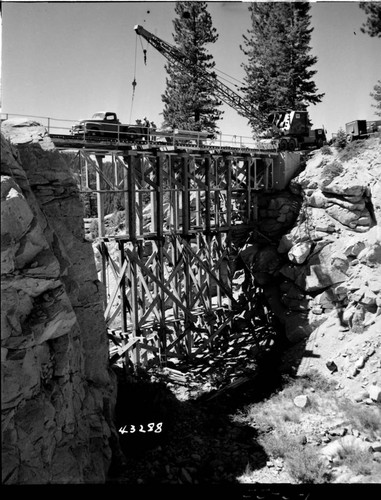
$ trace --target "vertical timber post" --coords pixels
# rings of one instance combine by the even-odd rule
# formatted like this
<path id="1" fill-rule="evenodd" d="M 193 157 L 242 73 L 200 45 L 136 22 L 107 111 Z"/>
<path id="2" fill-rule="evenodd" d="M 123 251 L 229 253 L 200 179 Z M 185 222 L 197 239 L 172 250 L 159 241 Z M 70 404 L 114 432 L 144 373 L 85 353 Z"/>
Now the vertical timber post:
<path id="1" fill-rule="evenodd" d="M 165 281 L 164 270 L 164 254 L 163 249 L 164 241 L 163 226 L 164 222 L 163 201 L 164 177 L 163 173 L 164 155 L 157 155 L 156 160 L 156 228 L 158 259 L 158 272 L 157 276 L 163 285 Z M 163 288 L 160 288 L 160 297 L 159 301 L 160 305 L 160 326 L 159 335 L 161 358 L 161 362 L 166 363 L 167 352 L 166 351 L 167 347 L 165 321 L 165 294 Z"/>
<path id="2" fill-rule="evenodd" d="M 120 284 L 120 289 L 121 311 L 121 323 L 122 331 L 125 335 L 127 332 L 127 325 L 126 302 L 126 298 L 125 293 L 126 289 L 125 276 L 125 272 Z M 124 240 L 119 240 L 118 243 L 119 250 L 120 266 L 121 271 L 124 264 L 125 259 L 124 244 Z"/>
<path id="3" fill-rule="evenodd" d="M 183 184 L 182 195 L 182 238 L 189 244 L 190 216 L 190 194 L 189 185 L 190 181 L 189 176 L 190 160 L 189 155 L 184 154 L 182 157 L 182 180 Z M 191 262 L 189 252 L 184 251 L 184 286 L 185 306 L 188 310 L 191 302 L 191 288 L 189 268 Z M 191 356 L 192 344 L 192 335 L 190 328 L 188 316 L 184 317 L 184 329 L 189 331 L 185 338 L 186 346 L 186 350 L 189 357 Z"/>
<path id="4" fill-rule="evenodd" d="M 203 158 L 205 169 L 205 236 L 206 244 L 205 248 L 205 252 L 207 256 L 207 265 L 210 269 L 212 267 L 211 248 L 211 195 L 210 188 L 211 184 L 210 167 L 210 156 L 205 154 Z M 205 301 L 208 309 L 207 313 L 211 312 L 212 306 L 212 300 L 211 281 L 210 276 L 207 272 L 205 278 L 207 284 L 205 297 Z M 213 320 L 208 323 L 209 336 L 213 335 Z"/>
<path id="5" fill-rule="evenodd" d="M 98 233 L 101 240 L 100 244 L 102 260 L 101 275 L 101 281 L 104 287 L 104 307 L 106 307 L 107 299 L 107 295 L 106 268 L 106 263 L 105 252 L 103 251 L 105 244 L 102 239 L 105 235 L 104 214 L 104 201 L 102 192 L 103 186 L 103 180 L 101 174 L 103 171 L 103 161 L 104 155 L 96 155 L 96 159 L 98 164 L 99 169 L 96 173 L 97 204 L 98 224 Z"/>
<path id="6" fill-rule="evenodd" d="M 232 219 L 232 171 L 233 165 L 229 162 L 225 170 L 226 194 L 226 213 L 226 223 L 228 228 L 225 240 L 225 244 L 228 249 L 228 261 L 227 278 L 228 282 L 227 284 L 230 290 L 232 289 L 231 283 L 230 262 L 230 250 L 232 238 L 232 231 L 231 227 Z M 231 307 L 231 298 L 227 297 L 229 308 Z M 236 162 L 235 168 L 238 169 L 239 164 L 240 163 Z"/>
<path id="7" fill-rule="evenodd" d="M 129 235 L 133 253 L 137 254 L 136 221 L 136 166 L 140 159 L 135 155 L 131 155 L 128 172 L 128 191 L 129 195 L 128 200 L 128 215 Z M 140 334 L 138 325 L 139 315 L 138 287 L 137 266 L 136 262 L 132 261 L 129 266 L 130 273 L 131 297 L 131 312 L 132 334 L 134 340 Z M 134 359 L 136 366 L 140 366 L 140 349 L 137 342 L 135 344 L 135 354 Z"/>

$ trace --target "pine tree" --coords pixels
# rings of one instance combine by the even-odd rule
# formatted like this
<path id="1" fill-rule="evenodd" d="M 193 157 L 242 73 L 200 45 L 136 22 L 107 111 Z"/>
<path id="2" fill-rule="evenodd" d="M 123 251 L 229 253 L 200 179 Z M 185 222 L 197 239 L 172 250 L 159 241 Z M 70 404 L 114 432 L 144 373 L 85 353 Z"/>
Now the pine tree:
<path id="1" fill-rule="evenodd" d="M 369 95 L 377 102 L 374 104 L 372 104 L 372 107 L 376 108 L 375 114 L 379 116 L 381 116 L 381 80 L 378 80 L 377 84 L 373 87 L 374 92 Z"/>
<path id="2" fill-rule="evenodd" d="M 360 2 L 359 6 L 365 13 L 368 16 L 366 22 L 362 25 L 361 29 L 362 33 L 367 34 L 372 37 L 381 37 L 381 3 L 377 2 Z"/>
<path id="3" fill-rule="evenodd" d="M 310 41 L 313 28 L 308 27 L 311 19 L 309 14 L 310 6 L 308 2 L 258 2 L 250 5 L 249 9 L 253 26 L 248 31 L 248 36 L 244 36 L 244 45 L 240 48 L 248 58 L 248 63 L 242 65 L 246 72 L 245 85 L 242 90 L 257 113 L 248 120 L 255 133 L 267 128 L 267 116 L 272 112 L 280 110 L 305 110 L 309 104 L 319 103 L 325 94 L 318 94 L 316 86 L 312 79 L 316 72 L 310 68 L 317 62 L 317 58 L 310 55 Z"/>
<path id="4" fill-rule="evenodd" d="M 217 127 L 216 123 L 223 112 L 217 109 L 221 104 L 220 100 L 215 96 L 211 85 L 200 77 L 206 70 L 215 75 L 213 71 L 215 64 L 211 55 L 207 52 L 206 44 L 213 43 L 219 38 L 212 24 L 211 15 L 206 11 L 207 6 L 206 2 L 194 1 L 192 2 L 176 2 L 175 12 L 178 16 L 173 22 L 175 32 L 173 36 L 177 48 L 187 56 L 189 62 L 187 72 L 181 64 L 167 63 L 165 67 L 168 74 L 166 81 L 166 89 L 161 98 L 165 105 L 163 112 L 164 126 L 190 130 L 214 132 Z"/>

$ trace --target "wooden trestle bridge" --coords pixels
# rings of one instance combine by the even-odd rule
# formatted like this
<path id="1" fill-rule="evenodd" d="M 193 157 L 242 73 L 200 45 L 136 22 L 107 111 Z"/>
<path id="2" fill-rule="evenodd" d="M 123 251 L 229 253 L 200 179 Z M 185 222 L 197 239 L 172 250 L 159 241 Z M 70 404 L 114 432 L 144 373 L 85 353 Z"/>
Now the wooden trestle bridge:
<path id="1" fill-rule="evenodd" d="M 89 145 L 74 148 L 77 158 L 79 184 L 81 193 L 94 193 L 97 199 L 99 268 L 100 279 L 106 287 L 104 313 L 113 347 L 110 352 L 113 361 L 120 360 L 137 365 L 145 365 L 150 361 L 165 364 L 169 358 L 191 358 L 208 348 L 231 321 L 235 300 L 232 282 L 231 253 L 235 240 L 249 234 L 258 217 L 257 200 L 259 192 L 281 189 L 285 170 L 279 154 L 275 151 L 207 151 L 175 149 L 171 151 L 110 148 Z M 124 208 L 119 226 L 111 233 L 106 228 L 107 219 L 104 208 L 104 197 L 108 193 L 122 196 Z M 62 141 L 55 145 L 62 150 L 74 149 L 71 144 L 64 145 Z M 113 166 L 106 172 L 105 159 Z"/>

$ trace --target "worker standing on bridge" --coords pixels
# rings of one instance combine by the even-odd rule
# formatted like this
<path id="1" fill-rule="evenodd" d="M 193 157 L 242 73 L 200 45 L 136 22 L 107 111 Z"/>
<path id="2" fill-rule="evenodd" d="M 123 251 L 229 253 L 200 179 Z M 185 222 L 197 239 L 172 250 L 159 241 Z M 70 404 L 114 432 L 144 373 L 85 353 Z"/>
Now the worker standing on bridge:
<path id="1" fill-rule="evenodd" d="M 155 136 L 151 134 L 155 132 L 157 128 L 156 124 L 152 121 L 150 124 L 151 136 L 151 140 L 154 141 L 156 140 L 156 136 Z"/>
<path id="2" fill-rule="evenodd" d="M 149 133 L 150 123 L 146 116 L 145 118 L 144 116 L 143 121 L 143 127 L 146 127 L 145 133 L 147 141 L 149 141 Z"/>

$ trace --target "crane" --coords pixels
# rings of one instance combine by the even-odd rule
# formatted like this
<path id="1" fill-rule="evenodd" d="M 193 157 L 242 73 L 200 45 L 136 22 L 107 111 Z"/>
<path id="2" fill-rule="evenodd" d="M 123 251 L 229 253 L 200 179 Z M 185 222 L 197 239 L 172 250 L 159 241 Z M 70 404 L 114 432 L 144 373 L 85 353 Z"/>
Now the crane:
<path id="1" fill-rule="evenodd" d="M 214 73 L 203 68 L 198 67 L 191 63 L 187 55 L 182 52 L 177 48 L 161 39 L 148 31 L 140 25 L 135 25 L 134 29 L 137 34 L 141 36 L 172 63 L 178 63 L 183 67 L 185 71 L 196 71 L 198 78 L 202 79 L 210 84 L 219 98 L 249 120 L 255 114 L 255 109 L 246 102 L 241 96 L 217 79 Z M 273 134 L 279 138 L 278 143 L 279 150 L 291 150 L 313 147 L 322 147 L 326 140 L 325 132 L 323 128 L 312 130 L 307 111 L 303 110 L 298 111 L 290 110 L 284 111 L 276 111 L 269 116 L 269 121 Z"/>
<path id="2" fill-rule="evenodd" d="M 235 92 L 226 85 L 217 79 L 213 73 L 204 69 L 198 68 L 192 65 L 192 69 L 198 71 L 197 77 L 212 84 L 219 98 L 243 115 L 248 118 L 253 115 L 253 109 L 244 101 L 243 97 Z M 191 63 L 188 56 L 172 45 L 166 42 L 148 31 L 140 25 L 136 25 L 134 29 L 136 33 L 144 38 L 157 50 L 167 58 L 171 62 L 181 64 L 186 71 L 191 67 Z"/>

